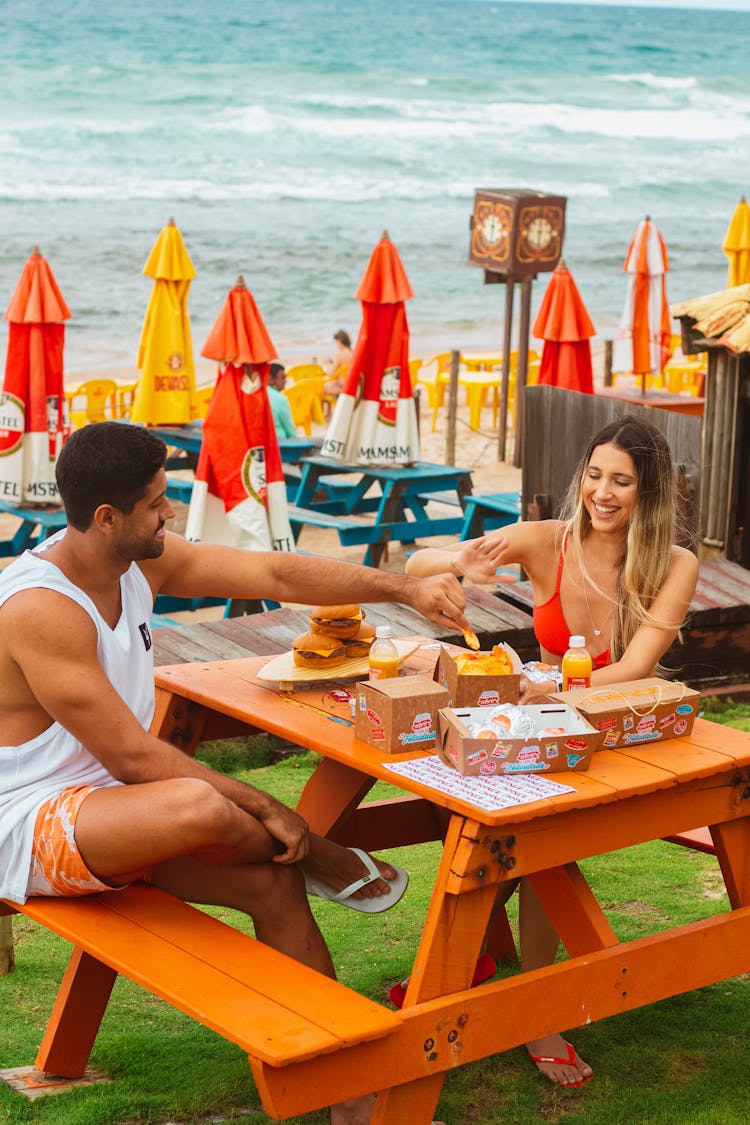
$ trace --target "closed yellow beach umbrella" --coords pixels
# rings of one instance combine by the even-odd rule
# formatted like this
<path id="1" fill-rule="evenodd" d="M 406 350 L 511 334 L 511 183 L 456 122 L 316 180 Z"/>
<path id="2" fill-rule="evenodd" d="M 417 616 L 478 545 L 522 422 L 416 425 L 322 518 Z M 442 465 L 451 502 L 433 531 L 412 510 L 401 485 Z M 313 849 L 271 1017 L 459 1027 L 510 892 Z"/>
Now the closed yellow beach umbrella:
<path id="1" fill-rule="evenodd" d="M 732 216 L 723 244 L 723 249 L 729 260 L 727 287 L 732 287 L 743 284 L 750 283 L 750 206 L 742 196 Z"/>
<path id="2" fill-rule="evenodd" d="M 195 394 L 195 374 L 188 306 L 189 285 L 196 273 L 180 232 L 172 219 L 161 232 L 144 266 L 143 273 L 154 279 L 154 285 L 145 316 L 139 344 L 137 366 L 141 373 L 137 384 L 132 412 L 132 421 L 153 425 L 184 424 L 200 416 Z"/>

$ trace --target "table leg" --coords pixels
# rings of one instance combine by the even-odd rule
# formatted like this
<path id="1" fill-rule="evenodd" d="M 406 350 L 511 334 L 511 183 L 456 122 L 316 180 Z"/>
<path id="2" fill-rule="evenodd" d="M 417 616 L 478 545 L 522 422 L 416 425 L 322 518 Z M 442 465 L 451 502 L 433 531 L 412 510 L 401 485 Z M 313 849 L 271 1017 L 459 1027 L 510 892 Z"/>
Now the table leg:
<path id="1" fill-rule="evenodd" d="M 295 810 L 307 821 L 311 829 L 320 835 L 328 836 L 341 824 L 346 821 L 375 783 L 374 778 L 327 757 L 320 762 L 306 784 Z"/>
<path id="2" fill-rule="evenodd" d="M 202 735 L 206 719 L 206 711 L 204 707 L 182 698 L 163 688 L 157 688 L 154 716 L 150 729 L 150 733 L 176 746 L 188 754 L 193 755 Z"/>

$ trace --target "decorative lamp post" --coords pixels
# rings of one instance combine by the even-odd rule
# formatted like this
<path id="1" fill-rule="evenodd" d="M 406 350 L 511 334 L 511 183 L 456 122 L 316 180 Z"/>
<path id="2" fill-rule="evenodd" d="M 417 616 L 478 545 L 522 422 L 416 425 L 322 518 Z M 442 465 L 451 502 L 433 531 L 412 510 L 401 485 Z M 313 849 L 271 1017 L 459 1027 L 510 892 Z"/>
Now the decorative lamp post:
<path id="1" fill-rule="evenodd" d="M 523 392 L 527 379 L 531 300 L 531 283 L 539 272 L 553 272 L 561 256 L 564 236 L 566 198 L 524 188 L 512 189 L 477 189 L 470 224 L 471 236 L 468 263 L 484 268 L 484 284 L 506 284 L 506 294 L 502 372 L 502 400 L 498 432 L 498 459 L 505 460 L 508 391 L 509 385 L 513 303 L 515 282 L 521 283 L 521 310 L 519 327 L 514 464 L 520 468 L 523 430 Z"/>

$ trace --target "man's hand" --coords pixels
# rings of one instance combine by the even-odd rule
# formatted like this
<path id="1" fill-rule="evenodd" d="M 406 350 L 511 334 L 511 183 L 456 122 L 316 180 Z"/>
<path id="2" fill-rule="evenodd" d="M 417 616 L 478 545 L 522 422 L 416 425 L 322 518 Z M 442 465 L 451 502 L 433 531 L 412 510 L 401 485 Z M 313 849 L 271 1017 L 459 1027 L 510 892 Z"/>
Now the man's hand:
<path id="1" fill-rule="evenodd" d="M 507 542 L 503 537 L 485 537 L 467 542 L 455 556 L 455 562 L 458 572 L 470 581 L 476 584 L 489 584 L 496 581 L 496 573 L 504 560 L 508 546 Z"/>
<path id="2" fill-rule="evenodd" d="M 274 800 L 267 812 L 260 814 L 258 818 L 271 836 L 284 846 L 284 851 L 274 856 L 274 862 L 287 864 L 299 861 L 307 855 L 309 848 L 309 829 L 307 823 L 292 810 Z"/>
<path id="3" fill-rule="evenodd" d="M 457 625 L 461 631 L 471 627 L 464 615 L 466 596 L 456 577 L 451 574 L 440 574 L 422 578 L 414 578 L 411 598 L 409 604 L 427 619 L 441 626 Z"/>

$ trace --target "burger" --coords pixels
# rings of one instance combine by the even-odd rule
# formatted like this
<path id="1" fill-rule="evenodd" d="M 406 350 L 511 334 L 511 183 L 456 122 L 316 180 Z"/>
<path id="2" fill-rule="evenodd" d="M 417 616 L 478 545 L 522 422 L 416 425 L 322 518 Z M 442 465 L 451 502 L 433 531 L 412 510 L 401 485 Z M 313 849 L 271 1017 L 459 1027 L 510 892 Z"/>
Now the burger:
<path id="1" fill-rule="evenodd" d="M 352 638 L 356 636 L 365 617 L 364 612 L 358 604 L 345 604 L 341 605 L 319 606 L 312 608 L 310 615 L 310 626 L 314 633 L 342 639 Z"/>
<path id="2" fill-rule="evenodd" d="M 293 659 L 296 666 L 311 669 L 325 669 L 337 666 L 344 661 L 346 654 L 344 642 L 340 639 L 312 632 L 308 632 L 299 636 L 293 641 L 292 650 Z"/>
<path id="3" fill-rule="evenodd" d="M 345 646 L 347 659 L 367 657 L 369 653 L 372 643 L 375 638 L 375 630 L 372 626 L 362 623 L 355 637 L 345 638 L 343 642 Z"/>

